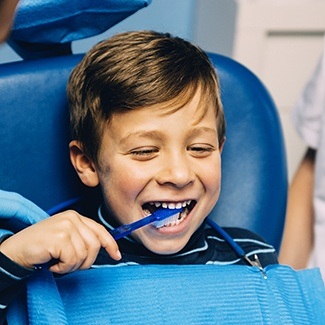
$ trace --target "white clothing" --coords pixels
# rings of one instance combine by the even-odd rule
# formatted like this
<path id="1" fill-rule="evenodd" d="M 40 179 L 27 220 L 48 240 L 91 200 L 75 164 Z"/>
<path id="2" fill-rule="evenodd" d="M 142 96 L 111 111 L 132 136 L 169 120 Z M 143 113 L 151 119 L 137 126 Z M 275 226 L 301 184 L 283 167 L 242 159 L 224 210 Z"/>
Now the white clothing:
<path id="1" fill-rule="evenodd" d="M 317 150 L 315 166 L 314 201 L 315 218 L 314 227 L 314 251 L 310 262 L 311 266 L 316 266 L 320 267 L 324 280 L 325 278 L 325 41 L 324 44 L 323 54 L 312 77 L 306 86 L 294 110 L 294 124 L 299 134 L 308 146 Z"/>

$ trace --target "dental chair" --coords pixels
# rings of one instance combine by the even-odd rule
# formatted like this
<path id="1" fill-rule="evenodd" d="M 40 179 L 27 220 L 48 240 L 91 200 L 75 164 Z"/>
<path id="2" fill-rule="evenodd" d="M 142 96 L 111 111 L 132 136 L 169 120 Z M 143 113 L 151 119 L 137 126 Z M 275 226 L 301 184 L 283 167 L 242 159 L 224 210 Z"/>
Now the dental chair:
<path id="1" fill-rule="evenodd" d="M 63 208 L 81 195 L 91 195 L 92 190 L 84 187 L 77 177 L 70 163 L 68 150 L 69 136 L 69 120 L 65 89 L 70 72 L 83 56 L 72 54 L 67 45 L 58 47 L 58 51 L 44 51 L 45 46 L 40 38 L 40 44 L 27 43 L 21 36 L 23 29 L 17 27 L 13 32 L 10 42 L 26 60 L 0 65 L 0 189 L 17 192 L 34 202 L 51 214 Z M 279 249 L 283 229 L 286 205 L 287 181 L 286 158 L 282 131 L 277 110 L 267 90 L 256 76 L 242 65 L 227 57 L 210 53 L 210 58 L 215 66 L 220 79 L 221 91 L 226 119 L 226 141 L 222 155 L 222 186 L 220 198 L 210 217 L 222 226 L 233 226 L 247 228 L 259 234 L 270 244 Z M 61 55 L 55 56 L 49 55 L 57 52 Z M 37 58 L 31 60 L 32 53 Z M 135 12 L 140 7 L 131 9 Z"/>

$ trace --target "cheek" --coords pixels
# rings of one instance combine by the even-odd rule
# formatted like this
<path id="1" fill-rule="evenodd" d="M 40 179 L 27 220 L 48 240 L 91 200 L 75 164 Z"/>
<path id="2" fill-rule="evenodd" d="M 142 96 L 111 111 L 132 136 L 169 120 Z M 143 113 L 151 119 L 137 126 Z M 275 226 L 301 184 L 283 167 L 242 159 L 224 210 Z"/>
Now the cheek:
<path id="1" fill-rule="evenodd" d="M 110 201 L 115 200 L 123 201 L 123 205 L 124 204 L 128 205 L 125 200 L 135 198 L 142 190 L 147 182 L 148 177 L 148 173 L 136 167 L 133 167 L 131 163 L 126 165 L 119 162 L 110 165 L 109 172 L 100 173 L 100 179 L 101 185 L 105 193 L 105 195 Z"/>
<path id="2" fill-rule="evenodd" d="M 201 179 L 204 184 L 204 185 L 208 191 L 210 191 L 215 192 L 220 190 L 221 174 L 221 162 L 220 157 L 216 157 L 215 159 L 212 159 L 210 163 L 206 164 L 206 166 L 201 168 Z"/>
<path id="3" fill-rule="evenodd" d="M 206 168 L 202 169 L 203 173 L 201 176 L 201 182 L 204 187 L 206 194 L 204 200 L 202 200 L 203 205 L 202 216 L 202 220 L 210 213 L 218 201 L 220 195 L 221 185 L 221 165 L 220 160 L 214 160 L 214 162 L 207 165 Z"/>

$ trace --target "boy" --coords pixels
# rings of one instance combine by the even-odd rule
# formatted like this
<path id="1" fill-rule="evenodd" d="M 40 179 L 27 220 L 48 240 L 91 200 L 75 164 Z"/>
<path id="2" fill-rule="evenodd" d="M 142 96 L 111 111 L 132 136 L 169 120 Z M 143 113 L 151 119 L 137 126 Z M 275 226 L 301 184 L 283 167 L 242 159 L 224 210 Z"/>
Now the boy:
<path id="1" fill-rule="evenodd" d="M 246 264 L 215 230 L 206 226 L 205 219 L 219 199 L 221 171 L 221 160 L 220 156 L 225 139 L 225 124 L 217 76 L 205 53 L 185 40 L 165 34 L 144 31 L 123 33 L 96 45 L 72 72 L 68 86 L 72 140 L 70 144 L 70 155 L 72 163 L 82 182 L 89 187 L 99 187 L 100 194 L 82 200 L 69 211 L 63 212 L 29 227 L 5 240 L 0 247 L 2 253 L 0 258 L 2 289 L 0 293 L 2 311 L 14 298 L 12 292 L 17 292 L 23 285 L 24 279 L 33 274 L 35 266 L 55 259 L 56 263 L 49 268 L 53 272 L 63 274 L 95 265 L 146 264 Z M 154 224 L 138 229 L 129 236 L 116 242 L 109 233 L 109 229 L 136 221 L 162 207 L 171 209 L 182 206 L 183 211 L 159 224 Z M 232 237 L 241 238 L 241 246 L 246 253 L 256 252 L 263 267 L 277 262 L 274 249 L 248 230 L 229 228 L 228 232 Z M 4 295 L 10 291 L 10 297 Z"/>

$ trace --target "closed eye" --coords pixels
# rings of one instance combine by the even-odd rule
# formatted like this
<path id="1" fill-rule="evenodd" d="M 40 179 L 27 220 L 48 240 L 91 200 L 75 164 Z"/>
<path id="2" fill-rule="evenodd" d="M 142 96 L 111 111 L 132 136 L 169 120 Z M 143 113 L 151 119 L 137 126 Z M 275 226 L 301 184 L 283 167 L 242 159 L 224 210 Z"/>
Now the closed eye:
<path id="1" fill-rule="evenodd" d="M 150 159 L 156 156 L 156 155 L 159 151 L 159 149 L 157 148 L 138 148 L 140 149 L 135 149 L 130 152 L 131 155 L 134 156 L 135 159 L 142 160 Z"/>
<path id="2" fill-rule="evenodd" d="M 217 149 L 213 146 L 209 145 L 195 145 L 188 147 L 187 151 L 188 150 L 192 155 L 199 157 L 205 157 L 209 155 Z"/>

